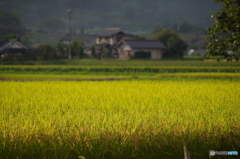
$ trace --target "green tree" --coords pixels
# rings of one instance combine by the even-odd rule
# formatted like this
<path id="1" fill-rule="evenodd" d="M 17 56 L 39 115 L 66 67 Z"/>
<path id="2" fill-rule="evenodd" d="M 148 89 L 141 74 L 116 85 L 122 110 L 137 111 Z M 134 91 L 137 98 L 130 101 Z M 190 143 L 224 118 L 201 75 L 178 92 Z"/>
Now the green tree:
<path id="1" fill-rule="evenodd" d="M 163 57 L 168 58 L 183 58 L 184 53 L 187 49 L 187 45 L 179 36 L 176 32 L 165 29 L 163 29 L 163 30 L 155 35 L 155 39 L 156 39 L 162 42 L 166 47 L 163 52 Z"/>
<path id="2" fill-rule="evenodd" d="M 83 47 L 84 43 L 80 41 L 78 41 L 74 39 L 73 41 L 72 39 L 71 45 L 72 51 L 71 49 L 72 56 L 75 56 L 77 58 L 83 58 L 84 54 L 83 51 Z"/>
<path id="3" fill-rule="evenodd" d="M 59 41 L 56 46 L 56 55 L 58 59 L 62 59 L 66 58 L 67 59 L 68 58 L 67 51 L 68 45 L 65 44 L 61 41 Z"/>
<path id="4" fill-rule="evenodd" d="M 56 58 L 56 54 L 55 49 L 52 45 L 43 43 L 41 44 L 40 44 L 36 47 L 37 59 L 40 60 L 54 60 Z"/>
<path id="5" fill-rule="evenodd" d="M 50 18 L 48 19 L 47 19 L 37 22 L 36 25 L 39 30 L 46 31 L 56 32 L 60 30 L 65 28 L 65 23 L 60 20 L 61 19 L 54 18 Z"/>
<path id="6" fill-rule="evenodd" d="M 18 36 L 19 37 L 24 34 L 25 29 L 18 14 L 14 11 L 10 11 L 0 10 L 0 34 L 1 36 L 5 36 L 10 34 L 14 34 Z"/>
<path id="7" fill-rule="evenodd" d="M 214 18 L 214 24 L 210 27 L 209 28 L 209 33 L 208 37 L 209 43 L 207 47 L 208 49 L 207 55 L 210 56 L 223 56 L 229 60 L 233 59 L 231 58 L 236 58 L 237 61 L 239 57 L 240 47 L 240 1 L 238 0 L 215 0 L 215 1 L 223 4 L 223 8 L 221 10 L 217 11 L 212 14 L 212 18 Z"/>
<path id="8" fill-rule="evenodd" d="M 95 46 L 92 46 L 91 49 L 91 56 L 95 58 L 96 55 Z"/>

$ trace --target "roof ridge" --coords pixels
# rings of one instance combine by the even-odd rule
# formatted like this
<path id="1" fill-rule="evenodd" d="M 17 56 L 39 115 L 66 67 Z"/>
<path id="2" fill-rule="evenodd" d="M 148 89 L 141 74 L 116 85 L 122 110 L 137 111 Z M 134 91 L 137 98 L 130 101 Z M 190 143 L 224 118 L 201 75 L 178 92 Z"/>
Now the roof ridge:
<path id="1" fill-rule="evenodd" d="M 160 40 L 148 39 L 125 39 L 125 41 L 158 41 Z"/>

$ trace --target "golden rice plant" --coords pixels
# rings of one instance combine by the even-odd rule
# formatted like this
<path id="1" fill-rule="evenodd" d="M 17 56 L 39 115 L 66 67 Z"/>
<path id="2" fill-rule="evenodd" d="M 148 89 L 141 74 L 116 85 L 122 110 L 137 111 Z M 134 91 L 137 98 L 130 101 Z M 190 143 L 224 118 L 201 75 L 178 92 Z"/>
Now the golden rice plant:
<path id="1" fill-rule="evenodd" d="M 208 158 L 208 154 L 209 150 L 239 150 L 240 146 L 240 89 L 238 80 L 221 80 L 205 79 L 203 80 L 141 80 L 119 81 L 105 81 L 97 82 L 91 81 L 71 82 L 61 81 L 9 82 L 11 81 L 0 82 L 0 109 L 1 113 L 0 118 L 0 153 L 2 158 L 42 158 L 46 159 L 73 158 L 100 159 L 147 158 L 183 158 L 183 146 L 188 145 L 192 158 Z"/>

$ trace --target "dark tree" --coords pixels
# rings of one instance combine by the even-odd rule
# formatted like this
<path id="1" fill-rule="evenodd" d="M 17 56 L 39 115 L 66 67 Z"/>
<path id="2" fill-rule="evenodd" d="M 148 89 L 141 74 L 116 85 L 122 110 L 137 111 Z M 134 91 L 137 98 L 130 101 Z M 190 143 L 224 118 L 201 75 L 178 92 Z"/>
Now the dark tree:
<path id="1" fill-rule="evenodd" d="M 213 17 L 215 21 L 214 23 L 209 29 L 209 35 L 208 37 L 209 43 L 207 47 L 208 51 L 207 55 L 210 56 L 223 56 L 229 60 L 233 59 L 231 58 L 236 58 L 236 60 L 238 60 L 240 49 L 240 1 L 238 0 L 215 0 L 215 1 L 223 4 L 223 8 L 220 10 L 212 14 L 212 19 Z"/>
<path id="2" fill-rule="evenodd" d="M 10 34 L 14 34 L 18 36 L 19 37 L 24 33 L 25 29 L 22 23 L 18 14 L 14 11 L 10 11 L 0 10 L 0 34 L 1 36 L 5 36 Z"/>
<path id="3" fill-rule="evenodd" d="M 162 42 L 166 47 L 163 52 L 163 57 L 168 58 L 183 58 L 184 53 L 187 49 L 187 45 L 179 36 L 176 32 L 167 30 L 168 29 L 164 29 L 164 30 L 160 32 L 155 35 L 155 39 L 156 39 Z"/>
<path id="4" fill-rule="evenodd" d="M 83 51 L 83 47 L 84 43 L 80 41 L 74 39 L 71 44 L 72 52 L 72 56 L 76 57 L 77 58 L 83 58 L 84 54 Z"/>

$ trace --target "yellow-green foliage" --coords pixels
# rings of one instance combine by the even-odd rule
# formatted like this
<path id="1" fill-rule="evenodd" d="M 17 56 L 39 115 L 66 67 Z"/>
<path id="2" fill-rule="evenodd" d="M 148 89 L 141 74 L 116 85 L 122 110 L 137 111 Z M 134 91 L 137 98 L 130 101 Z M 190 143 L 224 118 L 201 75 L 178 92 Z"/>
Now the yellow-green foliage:
<path id="1" fill-rule="evenodd" d="M 76 158 L 83 155 L 86 159 L 113 158 L 183 158 L 183 153 L 182 147 L 186 144 L 190 149 L 191 155 L 197 158 L 208 158 L 208 150 L 239 150 L 240 136 L 240 109 L 239 105 L 240 101 L 240 89 L 238 81 L 222 80 L 183 80 L 175 81 L 138 80 L 132 81 L 90 82 L 91 81 L 77 82 L 48 81 L 42 82 L 0 82 L 0 107 L 1 111 L 0 122 L 0 154 L 5 158 Z"/>

